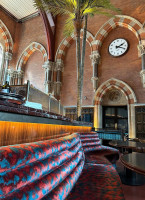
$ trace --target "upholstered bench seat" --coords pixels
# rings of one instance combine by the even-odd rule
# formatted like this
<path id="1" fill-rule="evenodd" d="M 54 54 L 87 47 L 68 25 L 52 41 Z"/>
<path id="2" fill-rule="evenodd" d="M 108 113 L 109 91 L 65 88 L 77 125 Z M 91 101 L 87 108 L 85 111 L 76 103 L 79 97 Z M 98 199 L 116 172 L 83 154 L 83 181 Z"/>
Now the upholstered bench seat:
<path id="1" fill-rule="evenodd" d="M 91 199 L 105 200 L 109 199 L 124 200 L 119 177 L 115 169 L 111 163 L 102 152 L 107 152 L 108 147 L 102 146 L 97 135 L 93 133 L 88 133 L 86 137 L 75 133 L 74 134 L 55 139 L 36 142 L 26 144 L 14 145 L 4 147 L 0 147 L 0 199 L 5 200 L 57 200 L 72 199 L 88 200 L 91 196 Z M 118 150 L 110 149 L 109 155 L 115 155 L 110 153 L 112 152 L 118 154 Z"/>
<path id="2" fill-rule="evenodd" d="M 101 157 L 101 163 L 103 164 L 103 161 L 104 160 L 104 164 L 109 161 L 113 164 L 117 163 L 116 162 L 119 158 L 119 151 L 117 149 L 102 145 L 101 146 L 101 142 L 98 136 L 98 133 L 94 132 L 90 132 L 92 133 L 80 133 L 80 139 L 82 143 L 82 147 L 83 147 L 86 158 L 86 162 L 93 160 L 93 164 L 94 163 L 96 159 L 96 163 L 98 163 L 98 157 Z M 106 157 L 107 159 L 107 160 L 105 159 Z M 103 159 L 103 160 L 102 161 L 102 157 Z"/>

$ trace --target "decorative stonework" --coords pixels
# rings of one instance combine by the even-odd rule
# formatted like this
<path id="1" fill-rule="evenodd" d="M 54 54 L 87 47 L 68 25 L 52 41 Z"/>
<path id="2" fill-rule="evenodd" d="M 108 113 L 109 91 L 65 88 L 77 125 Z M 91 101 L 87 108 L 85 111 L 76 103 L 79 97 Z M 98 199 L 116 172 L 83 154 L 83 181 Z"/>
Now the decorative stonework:
<path id="1" fill-rule="evenodd" d="M 141 55 L 145 54 L 145 45 L 141 44 L 140 44 L 136 47 L 138 47 L 139 53 Z"/>
<path id="2" fill-rule="evenodd" d="M 91 61 L 92 59 L 92 66 L 94 63 L 99 64 L 100 59 L 100 55 L 98 51 L 96 51 L 92 52 L 92 54 L 90 56 Z"/>
<path id="3" fill-rule="evenodd" d="M 112 90 L 111 90 L 108 95 L 109 100 L 113 102 L 117 102 L 121 99 L 122 95 L 120 91 L 118 90 L 114 90 L 116 89 Z"/>
<path id="4" fill-rule="evenodd" d="M 55 65 L 54 62 L 48 60 L 48 61 L 45 62 L 42 67 L 45 69 L 47 69 L 51 71 L 53 70 Z"/>
<path id="5" fill-rule="evenodd" d="M 141 79 L 143 86 L 144 89 L 145 87 L 145 70 L 142 70 L 140 73 Z"/>
<path id="6" fill-rule="evenodd" d="M 19 59 L 16 67 L 17 69 L 21 69 L 23 64 L 26 64 L 27 61 L 32 54 L 37 50 L 41 52 L 43 56 L 44 62 L 45 63 L 48 59 L 47 51 L 45 49 L 41 44 L 36 42 L 33 42 L 24 50 Z"/>
<path id="7" fill-rule="evenodd" d="M 59 71 L 63 72 L 64 68 L 64 64 L 63 61 L 57 61 L 55 65 L 55 71 Z"/>
<path id="8" fill-rule="evenodd" d="M 95 99 L 94 101 L 96 105 L 100 105 L 102 101 L 104 95 L 108 92 L 110 91 L 108 90 L 118 90 L 124 94 L 128 102 L 128 104 L 133 104 L 137 102 L 136 97 L 133 91 L 129 85 L 128 85 L 124 82 L 120 80 L 113 78 L 111 79 L 110 79 L 102 84 L 97 90 L 95 95 Z"/>
<path id="9" fill-rule="evenodd" d="M 115 19 L 114 17 L 107 21 L 100 29 L 95 36 L 94 42 L 93 40 L 93 44 L 92 46 L 94 51 L 100 51 L 100 49 L 102 45 L 103 41 L 112 30 L 119 26 L 122 27 L 126 28 L 133 32 L 137 38 L 139 42 L 143 39 L 143 34 L 142 24 L 140 22 L 133 18 L 128 16 L 122 15 L 116 15 Z"/>
<path id="10" fill-rule="evenodd" d="M 0 20 L 0 33 L 1 33 L 3 38 L 5 42 L 5 51 L 8 52 L 12 52 L 13 50 L 13 41 L 11 35 L 9 31 L 3 22 Z"/>
<path id="11" fill-rule="evenodd" d="M 72 43 L 75 39 L 75 34 L 72 34 L 72 35 L 63 39 L 58 48 L 56 53 L 55 60 L 56 62 L 61 61 L 65 60 L 64 59 L 64 57 L 68 49 Z M 92 47 L 92 43 L 94 39 L 94 37 L 88 30 L 87 33 L 87 41 L 89 44 L 91 48 L 91 51 L 93 51 Z M 83 32 L 82 30 L 81 35 L 82 37 Z"/>
<path id="12" fill-rule="evenodd" d="M 12 58 L 12 53 L 8 52 L 5 52 L 4 59 L 7 60 L 11 60 Z"/>

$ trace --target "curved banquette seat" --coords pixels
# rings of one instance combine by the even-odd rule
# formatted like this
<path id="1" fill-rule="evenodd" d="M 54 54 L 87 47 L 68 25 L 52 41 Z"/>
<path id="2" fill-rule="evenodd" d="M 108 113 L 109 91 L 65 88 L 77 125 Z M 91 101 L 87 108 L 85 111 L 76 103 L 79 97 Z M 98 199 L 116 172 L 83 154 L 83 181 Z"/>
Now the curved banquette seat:
<path id="1" fill-rule="evenodd" d="M 97 164 L 102 163 L 111 164 L 115 164 L 116 162 L 119 158 L 119 151 L 117 149 L 102 145 L 98 135 L 99 134 L 95 132 L 92 132 L 88 133 L 80 133 L 80 139 L 82 143 L 83 149 L 85 154 L 86 162 L 93 162 Z M 108 161 L 109 159 L 109 163 Z M 106 158 L 108 159 L 105 159 Z"/>
<path id="2" fill-rule="evenodd" d="M 49 199 L 56 200 L 56 199 L 60 200 L 64 199 L 68 194 L 77 180 L 81 173 L 84 165 L 84 155 L 78 134 L 72 134 L 72 135 L 57 139 L 44 141 L 25 144 L 15 145 L 0 148 L 0 199 L 10 200 L 23 199 L 27 199 L 32 200 L 45 198 L 45 196 L 49 195 Z"/>
<path id="3" fill-rule="evenodd" d="M 85 160 L 86 150 L 89 149 L 89 153 L 98 151 L 97 149 L 101 150 L 101 144 L 96 134 L 96 140 L 91 140 L 92 134 L 94 133 L 80 134 L 74 133 L 74 134 L 55 139 L 48 140 L 24 144 L 0 147 L 0 199 L 7 200 L 65 200 L 63 199 L 72 200 L 87 200 L 90 198 L 93 200 L 124 200 L 124 196 L 122 191 L 120 178 L 112 164 L 100 154 L 94 158 L 90 157 L 90 161 Z"/>

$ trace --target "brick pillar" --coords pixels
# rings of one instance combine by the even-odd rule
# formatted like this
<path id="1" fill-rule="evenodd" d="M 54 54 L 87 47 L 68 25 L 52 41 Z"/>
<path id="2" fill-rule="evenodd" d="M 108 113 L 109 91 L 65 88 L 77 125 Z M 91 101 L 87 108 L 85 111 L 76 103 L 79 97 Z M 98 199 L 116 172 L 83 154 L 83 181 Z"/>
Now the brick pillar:
<path id="1" fill-rule="evenodd" d="M 54 62 L 50 61 L 46 61 L 42 67 L 44 68 L 45 72 L 45 84 L 44 82 L 45 86 L 45 93 L 49 94 L 52 93 L 52 88 L 53 80 L 53 76 Z"/>
<path id="2" fill-rule="evenodd" d="M 98 52 L 97 51 L 95 52 L 96 51 L 92 52 L 91 56 L 90 54 L 90 58 L 92 61 L 93 71 L 93 75 L 91 79 L 93 84 L 93 90 L 96 91 L 98 86 L 98 66 L 100 58 L 100 56 Z"/>

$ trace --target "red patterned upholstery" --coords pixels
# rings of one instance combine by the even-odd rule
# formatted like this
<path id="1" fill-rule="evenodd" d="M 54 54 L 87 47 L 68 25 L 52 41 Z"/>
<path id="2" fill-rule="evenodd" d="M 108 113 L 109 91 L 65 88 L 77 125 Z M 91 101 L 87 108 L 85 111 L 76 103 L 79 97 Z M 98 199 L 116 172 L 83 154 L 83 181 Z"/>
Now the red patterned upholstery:
<path id="1" fill-rule="evenodd" d="M 72 200 L 79 199 L 88 200 L 91 196 L 91 199 L 98 199 L 102 200 L 111 199 L 124 200 L 119 177 L 115 169 L 108 160 L 101 156 L 92 155 L 87 159 L 92 159 L 84 165 L 84 161 L 85 157 L 83 149 L 87 144 L 87 140 L 90 147 L 95 145 L 101 147 L 98 137 L 94 136 L 92 141 L 87 135 L 87 138 L 83 137 L 83 148 L 80 139 L 79 135 L 74 133 L 74 134 L 55 139 L 25 144 L 15 145 L 4 147 L 0 147 L 0 199 L 5 200 L 63 200 L 67 198 Z"/>
<path id="2" fill-rule="evenodd" d="M 0 147 L 0 171 L 1 175 L 0 184 L 0 199 L 10 200 L 21 199 L 28 199 L 32 200 L 37 199 L 41 199 L 48 194 L 50 194 L 52 200 L 56 200 L 55 195 L 57 198 L 59 200 L 65 199 L 80 175 L 83 168 L 84 162 L 84 155 L 78 134 L 72 134 L 74 135 L 64 137 L 59 139 L 40 142 L 4 147 Z M 67 188 L 69 187 L 69 190 L 64 188 L 64 186 Z M 63 189 L 63 197 L 61 197 L 62 193 Z"/>
<path id="3" fill-rule="evenodd" d="M 100 140 L 97 133 L 95 132 L 91 132 L 89 133 L 80 133 L 80 137 L 85 154 L 86 160 L 86 162 L 92 162 L 98 164 L 98 161 L 100 164 L 100 159 L 97 158 L 100 157 L 101 157 L 102 160 L 101 161 L 103 165 L 103 159 L 104 161 L 104 164 L 109 162 L 105 159 L 106 157 L 113 165 L 119 157 L 119 151 L 117 149 L 102 145 L 101 144 Z M 105 158 L 103 158 L 104 156 Z"/>
<path id="4" fill-rule="evenodd" d="M 119 177 L 114 167 L 111 165 L 93 164 L 87 163 L 89 164 L 85 164 L 83 171 L 79 179 L 71 192 L 68 197 L 67 200 L 115 200 L 124 200 L 124 196 L 122 191 L 120 178 Z"/>

